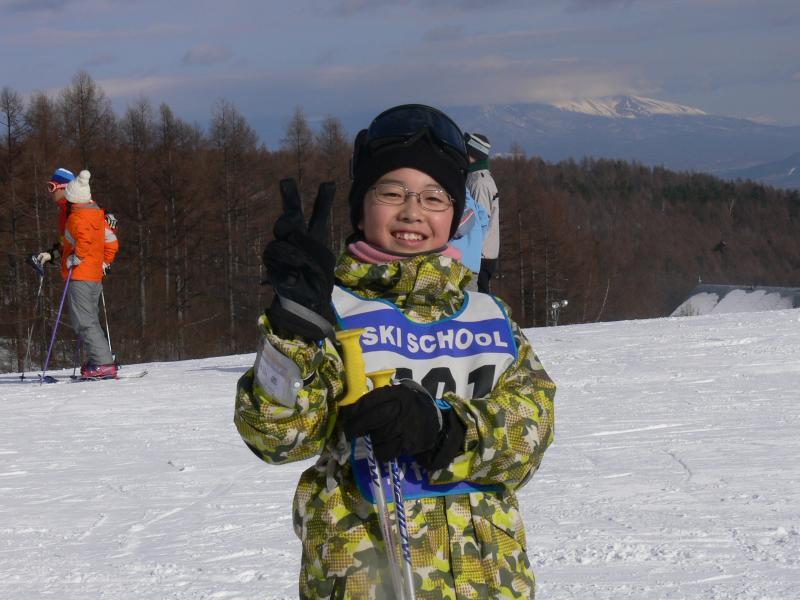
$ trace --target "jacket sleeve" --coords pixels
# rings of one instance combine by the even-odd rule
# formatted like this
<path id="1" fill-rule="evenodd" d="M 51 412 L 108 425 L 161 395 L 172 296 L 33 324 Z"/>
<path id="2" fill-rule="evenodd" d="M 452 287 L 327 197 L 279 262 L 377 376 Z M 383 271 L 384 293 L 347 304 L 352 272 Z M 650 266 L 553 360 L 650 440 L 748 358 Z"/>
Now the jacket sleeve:
<path id="1" fill-rule="evenodd" d="M 487 226 L 491 218 L 492 210 L 492 202 L 494 194 L 492 190 L 483 177 L 475 181 L 470 190 L 476 202 L 485 211 L 487 222 Z"/>
<path id="2" fill-rule="evenodd" d="M 314 457 L 321 452 L 333 428 L 336 416 L 335 400 L 342 395 L 343 389 L 341 360 L 330 342 L 326 340 L 324 348 L 298 340 L 287 340 L 272 332 L 267 317 L 262 315 L 259 321 L 259 330 L 273 348 L 293 361 L 299 369 L 303 382 L 302 389 L 298 392 L 293 406 L 289 407 L 272 396 L 260 385 L 253 369 L 248 370 L 238 381 L 235 404 L 234 423 L 247 446 L 260 458 L 266 462 L 276 464 L 286 463 Z"/>
<path id="3" fill-rule="evenodd" d="M 512 322 L 512 329 L 518 348 L 518 357 L 500 377 L 490 394 L 484 397 L 467 400 L 450 393 L 444 394 L 444 399 L 449 402 L 466 428 L 464 452 L 447 468 L 432 474 L 432 482 L 439 483 L 467 480 L 483 484 L 499 484 L 510 490 L 517 489 L 529 480 L 540 465 L 543 455 L 553 438 L 555 385 L 545 371 L 521 329 Z"/>
<path id="4" fill-rule="evenodd" d="M 104 226 L 104 247 L 103 256 L 104 254 L 103 262 L 110 265 L 114 262 L 115 256 L 118 251 L 119 247 L 118 239 L 113 229 L 107 225 Z"/>
<path id="5" fill-rule="evenodd" d="M 475 201 L 474 202 L 475 207 L 475 211 L 477 218 L 478 224 L 480 225 L 482 232 L 484 236 L 487 234 L 489 227 L 490 222 L 489 213 L 483 205 Z"/>
<path id="6" fill-rule="evenodd" d="M 82 261 L 92 254 L 92 246 L 95 241 L 95 234 L 97 230 L 93 228 L 91 223 L 87 220 L 71 216 L 68 220 L 66 226 L 66 232 L 67 238 L 71 237 L 73 241 L 73 246 L 70 253 L 81 259 Z"/>

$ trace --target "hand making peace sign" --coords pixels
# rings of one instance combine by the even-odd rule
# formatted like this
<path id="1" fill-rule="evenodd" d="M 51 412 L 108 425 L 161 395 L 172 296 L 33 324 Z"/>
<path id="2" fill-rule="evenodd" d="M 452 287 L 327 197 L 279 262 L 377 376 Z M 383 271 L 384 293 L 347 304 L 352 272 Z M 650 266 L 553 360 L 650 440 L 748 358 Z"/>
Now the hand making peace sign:
<path id="1" fill-rule="evenodd" d="M 283 204 L 283 212 L 276 222 L 273 230 L 275 239 L 267 244 L 263 254 L 263 260 L 269 280 L 276 294 L 275 301 L 266 312 L 272 326 L 311 341 L 316 341 L 332 335 L 335 320 L 331 304 L 331 296 L 334 283 L 334 269 L 336 258 L 327 245 L 329 219 L 336 185 L 332 182 L 321 183 L 307 228 L 304 220 L 302 205 L 296 183 L 293 179 L 284 179 L 279 183 Z"/>

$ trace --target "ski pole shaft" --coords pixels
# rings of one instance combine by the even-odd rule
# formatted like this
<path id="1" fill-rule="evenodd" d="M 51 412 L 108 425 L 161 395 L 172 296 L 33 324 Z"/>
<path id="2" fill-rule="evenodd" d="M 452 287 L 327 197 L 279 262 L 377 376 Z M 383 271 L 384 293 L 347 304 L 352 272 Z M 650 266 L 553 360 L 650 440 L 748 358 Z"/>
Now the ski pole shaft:
<path id="1" fill-rule="evenodd" d="M 400 540 L 400 547 L 402 558 L 402 593 L 399 597 L 409 600 L 415 600 L 415 596 L 409 539 L 400 471 L 397 459 L 393 459 L 386 464 L 391 478 L 391 484 L 394 503 L 395 521 Z M 373 384 L 373 389 L 391 385 L 391 379 L 396 371 L 392 370 L 371 372 L 366 374 Z"/>
<path id="2" fill-rule="evenodd" d="M 30 364 L 30 350 L 33 331 L 35 323 L 36 315 L 38 311 L 44 278 L 43 275 L 39 275 L 39 284 L 34 307 L 34 319 L 29 328 L 26 349 L 26 355 L 24 360 L 20 379 L 24 379 L 25 363 Z"/>
<path id="3" fill-rule="evenodd" d="M 82 338 L 78 335 L 76 340 L 76 344 L 74 356 L 73 361 L 73 371 L 72 376 L 75 377 L 78 363 L 80 358 L 80 353 Z"/>
<path id="4" fill-rule="evenodd" d="M 41 383 L 43 383 L 49 362 L 55 339 L 58 326 L 60 320 L 72 273 L 72 268 L 69 268 L 68 270 L 63 293 L 61 298 L 56 320 L 54 324 L 48 351 L 42 373 Z"/>
<path id="5" fill-rule="evenodd" d="M 370 472 L 372 489 L 386 552 L 395 597 L 401 600 L 405 597 L 403 578 L 396 558 L 394 537 L 383 487 L 383 478 L 380 467 L 375 458 L 370 436 L 364 436 L 363 440 Z M 338 405 L 343 406 L 355 403 L 361 396 L 368 392 L 366 370 L 360 345 L 360 337 L 365 329 L 353 329 L 336 332 L 336 337 L 342 348 L 342 358 L 345 365 L 346 394 Z M 385 377 L 387 372 L 370 374 L 377 379 Z"/>
<path id="6" fill-rule="evenodd" d="M 101 300 L 105 319 L 106 327 L 106 332 L 109 349 L 113 359 L 113 352 L 111 342 L 110 332 L 105 300 L 103 291 L 101 288 Z"/>
<path id="7" fill-rule="evenodd" d="M 415 600 L 415 592 L 413 582 L 413 573 L 409 540 L 400 472 L 397 459 L 392 459 L 388 464 L 391 475 L 395 509 L 395 517 L 400 537 L 401 551 L 403 562 L 404 597 L 408 600 Z"/>
<path id="8" fill-rule="evenodd" d="M 395 598 L 402 599 L 404 596 L 402 578 L 395 551 L 397 545 L 393 529 L 391 524 L 389 511 L 383 485 L 383 476 L 379 465 L 374 455 L 374 450 L 369 436 L 364 436 L 363 441 L 367 456 L 372 490 L 376 505 L 381 531 L 384 541 Z"/>

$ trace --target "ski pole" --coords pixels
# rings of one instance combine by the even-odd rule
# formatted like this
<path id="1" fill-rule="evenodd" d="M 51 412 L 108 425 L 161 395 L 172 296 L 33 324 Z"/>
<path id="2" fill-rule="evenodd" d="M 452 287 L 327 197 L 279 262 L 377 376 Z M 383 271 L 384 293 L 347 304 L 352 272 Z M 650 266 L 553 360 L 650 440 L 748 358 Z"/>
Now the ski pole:
<path id="1" fill-rule="evenodd" d="M 47 355 L 43 369 L 40 384 L 45 382 L 45 374 L 48 366 L 56 335 L 57 329 L 61 316 L 63 307 L 70 281 L 72 272 L 72 267 L 69 267 L 67 276 L 59 307 L 57 317 L 53 329 Z"/>
<path id="2" fill-rule="evenodd" d="M 26 363 L 30 364 L 30 350 L 33 331 L 35 324 L 36 314 L 38 311 L 40 301 L 44 278 L 43 274 L 39 274 L 39 284 L 34 307 L 34 322 L 30 325 L 28 334 L 25 360 L 24 358 L 20 379 L 24 381 L 25 367 Z"/>
<path id="3" fill-rule="evenodd" d="M 400 539 L 400 545 L 403 562 L 403 585 L 404 597 L 408 600 L 414 600 L 415 596 L 409 539 L 402 487 L 399 464 L 396 457 L 386 463 L 391 479 L 395 511 L 395 519 Z M 391 385 L 391 379 L 396 371 L 391 370 L 373 372 L 367 374 L 373 384 L 373 389 Z"/>
<path id="4" fill-rule="evenodd" d="M 395 552 L 395 542 L 390 520 L 390 516 L 383 487 L 383 478 L 380 467 L 375 458 L 372 443 L 369 436 L 363 436 L 363 440 L 370 472 L 371 485 L 385 547 L 395 597 L 401 599 L 405 597 L 404 587 L 400 570 Z M 365 367 L 359 341 L 364 329 L 353 329 L 336 332 L 336 337 L 342 347 L 343 360 L 345 364 L 346 394 L 338 405 L 343 406 L 355 403 L 367 391 Z"/>
<path id="5" fill-rule="evenodd" d="M 403 575 L 405 592 L 407 600 L 415 600 L 415 595 L 409 538 L 404 503 L 404 497 L 402 491 L 402 484 L 400 475 L 400 471 L 397 459 L 395 458 L 388 462 L 389 469 L 392 477 L 392 487 L 395 506 L 395 516 L 400 538 L 401 551 L 403 559 Z"/>
<path id="6" fill-rule="evenodd" d="M 106 326 L 106 333 L 109 349 L 113 359 L 115 359 L 111 344 L 110 332 L 107 313 L 103 290 L 101 289 L 101 298 L 105 320 Z"/>
<path id="7" fill-rule="evenodd" d="M 76 375 L 77 364 L 78 364 L 80 357 L 80 352 L 82 339 L 79 334 L 76 339 L 76 343 L 75 352 L 73 360 L 73 370 L 72 377 L 74 378 Z"/>

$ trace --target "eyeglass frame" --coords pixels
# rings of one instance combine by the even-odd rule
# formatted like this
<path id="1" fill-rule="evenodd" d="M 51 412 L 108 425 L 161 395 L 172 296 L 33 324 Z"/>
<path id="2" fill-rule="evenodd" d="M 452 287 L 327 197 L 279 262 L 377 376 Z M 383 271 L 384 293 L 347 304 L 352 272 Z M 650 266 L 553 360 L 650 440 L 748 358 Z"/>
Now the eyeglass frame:
<path id="1" fill-rule="evenodd" d="M 57 183 L 52 181 L 48 181 L 47 184 L 48 193 L 54 193 L 60 189 L 65 189 L 68 185 L 65 183 Z"/>
<path id="2" fill-rule="evenodd" d="M 372 191 L 376 202 L 389 206 L 403 206 L 407 201 L 410 196 L 416 196 L 420 206 L 425 211 L 437 213 L 443 213 L 455 206 L 455 201 L 451 195 L 445 190 L 440 187 L 429 187 L 424 189 L 420 192 L 416 192 L 410 191 L 404 183 L 394 182 L 390 183 L 386 183 L 378 183 L 370 187 L 367 191 Z M 441 210 L 433 209 L 425 206 L 422 199 L 422 194 L 427 191 L 443 192 L 449 201 L 449 205 Z M 403 202 L 396 204 L 382 200 L 378 197 L 377 188 L 380 186 L 395 186 L 403 189 L 404 193 Z"/>

